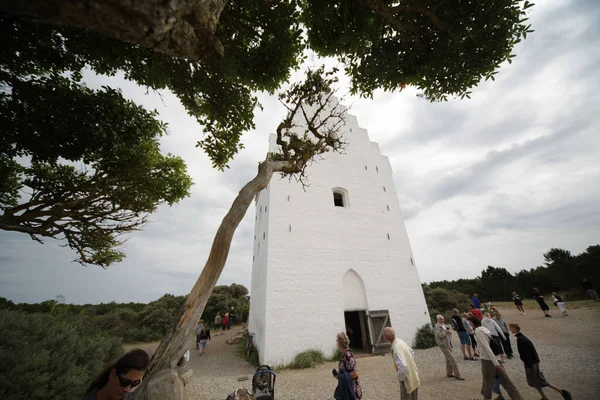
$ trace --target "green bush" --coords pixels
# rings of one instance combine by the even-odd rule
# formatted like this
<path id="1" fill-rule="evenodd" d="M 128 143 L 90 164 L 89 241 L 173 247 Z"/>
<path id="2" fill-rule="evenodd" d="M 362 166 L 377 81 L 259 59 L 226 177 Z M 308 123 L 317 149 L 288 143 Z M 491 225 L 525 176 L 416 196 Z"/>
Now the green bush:
<path id="1" fill-rule="evenodd" d="M 0 364 L 0 397 L 4 400 L 49 400 L 76 399 L 82 396 L 93 378 L 109 362 L 114 360 L 123 353 L 121 339 L 111 338 L 92 329 L 78 318 L 69 318 L 48 314 L 29 314 L 16 311 L 0 310 Z"/>
<path id="2" fill-rule="evenodd" d="M 319 350 L 309 350 L 304 352 L 300 353 L 295 357 L 294 362 L 289 367 L 297 369 L 311 368 L 326 361 L 324 354 Z"/>
<path id="3" fill-rule="evenodd" d="M 419 328 L 416 333 L 413 347 L 417 349 L 425 349 L 433 347 L 437 345 L 432 327 L 429 323 Z"/>
<path id="4" fill-rule="evenodd" d="M 329 361 L 336 361 L 336 362 L 340 360 L 342 355 L 342 350 L 340 350 L 337 346 L 334 350 L 333 354 L 329 359 Z"/>

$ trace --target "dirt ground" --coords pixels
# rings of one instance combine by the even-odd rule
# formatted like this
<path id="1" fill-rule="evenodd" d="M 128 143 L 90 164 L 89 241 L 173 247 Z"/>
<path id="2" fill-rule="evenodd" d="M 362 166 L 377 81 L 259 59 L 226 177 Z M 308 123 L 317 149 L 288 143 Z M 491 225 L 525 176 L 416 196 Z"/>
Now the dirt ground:
<path id="1" fill-rule="evenodd" d="M 600 400 L 600 311 L 582 308 L 571 310 L 569 317 L 561 317 L 558 312 L 553 310 L 554 318 L 544 318 L 541 311 L 529 308 L 526 315 L 521 315 L 512 308 L 504 306 L 501 310 L 506 321 L 519 323 L 523 331 L 534 343 L 541 359 L 541 367 L 547 379 L 555 385 L 569 390 L 576 400 Z M 200 356 L 192 349 L 190 365 L 194 372 L 192 380 L 186 388 L 186 399 L 191 400 L 223 400 L 238 387 L 251 387 L 250 380 L 238 382 L 238 377 L 250 377 L 255 369 L 235 355 L 235 346 L 227 345 L 224 341 L 235 334 L 236 328 L 222 336 L 216 336 L 208 344 L 206 353 Z M 464 361 L 456 348 L 454 352 L 461 373 L 466 380 L 461 382 L 445 377 L 445 364 L 441 351 L 437 348 L 416 351 L 415 356 L 421 381 L 419 399 L 451 399 L 464 400 L 481 399 L 481 362 Z M 337 367 L 336 363 L 329 362 L 312 369 L 302 370 L 285 369 L 277 372 L 276 389 L 276 399 L 292 400 L 319 399 L 332 399 L 336 383 L 330 370 Z M 359 358 L 358 364 L 364 399 L 399 399 L 399 386 L 395 379 L 392 361 L 390 355 Z M 521 361 L 516 357 L 505 364 L 506 370 L 526 400 L 538 400 L 540 397 L 535 390 L 527 386 Z M 546 388 L 549 399 L 561 399 L 560 394 Z M 151 352 L 156 345 L 149 344 L 145 348 Z M 458 338 L 453 334 L 453 343 L 458 347 Z M 516 341 L 512 338 L 513 347 L 516 353 Z"/>

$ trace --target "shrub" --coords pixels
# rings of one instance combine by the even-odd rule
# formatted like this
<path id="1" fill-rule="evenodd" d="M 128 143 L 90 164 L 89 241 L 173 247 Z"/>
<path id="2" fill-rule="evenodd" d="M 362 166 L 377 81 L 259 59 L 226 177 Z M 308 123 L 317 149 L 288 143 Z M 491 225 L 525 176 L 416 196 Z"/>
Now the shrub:
<path id="1" fill-rule="evenodd" d="M 417 330 L 414 342 L 414 348 L 419 349 L 425 349 L 433 347 L 437 345 L 434 334 L 431 324 L 425 324 Z"/>
<path id="2" fill-rule="evenodd" d="M 0 310 L 0 336 L 2 340 L 0 344 L 0 398 L 7 400 L 31 400 L 76 399 L 82 396 L 93 378 L 109 362 L 114 360 L 124 352 L 120 339 L 110 338 L 91 329 L 78 318 L 68 318 L 47 314 L 28 314 L 16 311 Z"/>
<path id="3" fill-rule="evenodd" d="M 333 354 L 330 358 L 329 361 L 336 361 L 336 362 L 340 360 L 342 355 L 342 350 L 340 350 L 337 346 L 334 350 Z"/>
<path id="4" fill-rule="evenodd" d="M 326 361 L 326 358 L 320 350 L 309 350 L 304 352 L 300 353 L 295 357 L 294 362 L 289 367 L 297 369 L 311 368 Z"/>

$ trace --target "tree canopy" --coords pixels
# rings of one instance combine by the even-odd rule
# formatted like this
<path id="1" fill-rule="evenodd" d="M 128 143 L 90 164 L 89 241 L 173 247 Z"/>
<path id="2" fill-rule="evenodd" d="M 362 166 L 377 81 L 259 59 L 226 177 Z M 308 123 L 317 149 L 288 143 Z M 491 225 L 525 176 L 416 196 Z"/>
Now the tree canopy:
<path id="1" fill-rule="evenodd" d="M 493 79 L 502 62 L 511 60 L 513 47 L 532 30 L 527 23 L 526 12 L 533 4 L 516 0 L 485 0 L 440 1 L 416 0 L 400 1 L 390 0 L 302 0 L 302 20 L 307 29 L 309 46 L 321 55 L 338 57 L 346 66 L 346 72 L 351 79 L 353 92 L 371 97 L 375 89 L 396 90 L 411 85 L 421 89 L 426 97 L 432 100 L 444 100 L 449 95 L 465 97 L 483 79 Z"/>

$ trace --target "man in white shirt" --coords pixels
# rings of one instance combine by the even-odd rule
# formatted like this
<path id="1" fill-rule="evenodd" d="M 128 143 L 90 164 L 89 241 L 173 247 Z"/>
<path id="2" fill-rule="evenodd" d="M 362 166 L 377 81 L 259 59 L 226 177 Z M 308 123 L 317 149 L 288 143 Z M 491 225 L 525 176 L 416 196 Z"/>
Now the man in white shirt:
<path id="1" fill-rule="evenodd" d="M 482 373 L 483 383 L 481 393 L 486 400 L 490 400 L 492 396 L 492 390 L 496 375 L 501 384 L 508 393 L 511 399 L 516 400 L 523 400 L 522 396 L 510 379 L 503 368 L 498 361 L 489 344 L 492 336 L 489 330 L 481 325 L 481 322 L 475 317 L 469 317 L 468 320 L 474 330 L 481 362 L 482 366 Z"/>
<path id="2" fill-rule="evenodd" d="M 418 400 L 418 388 L 420 384 L 417 367 L 414 361 L 414 352 L 405 342 L 400 339 L 395 337 L 395 330 L 389 326 L 384 329 L 384 338 L 391 343 L 392 354 L 396 370 L 396 376 L 400 384 L 401 400 Z"/>

